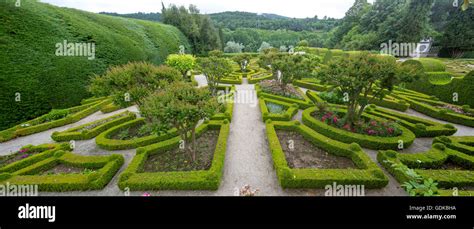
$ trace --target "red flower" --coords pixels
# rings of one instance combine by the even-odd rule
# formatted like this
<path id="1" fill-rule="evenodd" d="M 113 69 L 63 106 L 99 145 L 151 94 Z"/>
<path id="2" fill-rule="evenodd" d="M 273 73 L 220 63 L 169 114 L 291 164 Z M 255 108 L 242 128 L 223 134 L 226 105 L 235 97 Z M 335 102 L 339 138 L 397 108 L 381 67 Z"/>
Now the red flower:
<path id="1" fill-rule="evenodd" d="M 393 128 L 389 128 L 387 129 L 388 133 L 392 134 L 394 131 L 394 129 Z"/>
<path id="2" fill-rule="evenodd" d="M 374 120 L 370 122 L 370 125 L 373 126 L 377 126 L 377 122 Z"/>
<path id="3" fill-rule="evenodd" d="M 333 118 L 333 122 L 336 123 L 338 122 L 338 120 L 337 116 L 334 116 Z"/>

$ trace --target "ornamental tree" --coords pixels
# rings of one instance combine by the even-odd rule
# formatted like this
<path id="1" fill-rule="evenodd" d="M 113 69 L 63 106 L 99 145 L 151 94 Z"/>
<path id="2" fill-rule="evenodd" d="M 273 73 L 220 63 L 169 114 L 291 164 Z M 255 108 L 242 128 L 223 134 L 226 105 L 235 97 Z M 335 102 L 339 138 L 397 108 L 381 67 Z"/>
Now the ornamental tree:
<path id="1" fill-rule="evenodd" d="M 103 76 L 96 75 L 92 77 L 88 90 L 94 95 L 98 97 L 107 96 L 112 96 L 115 104 L 124 107 L 135 104 L 140 105 L 143 99 L 153 92 L 164 87 L 169 83 L 180 80 L 183 80 L 181 74 L 173 68 L 166 66 L 156 66 L 150 63 L 144 62 L 132 62 L 124 65 L 111 67 Z"/>
<path id="2" fill-rule="evenodd" d="M 342 59 L 336 59 L 331 61 L 320 69 L 318 76 L 322 82 L 337 86 L 344 94 L 347 98 L 347 114 L 346 119 L 348 123 L 353 126 L 361 117 L 367 105 L 378 99 L 383 99 L 385 95 L 390 93 L 397 84 L 405 82 L 411 82 L 419 77 L 423 74 L 421 70 L 417 69 L 412 66 L 407 65 L 403 66 L 395 61 L 397 60 L 390 56 L 385 56 L 370 54 L 364 51 L 363 53 L 347 56 Z"/>
<path id="3" fill-rule="evenodd" d="M 251 57 L 249 54 L 245 53 L 241 54 L 240 54 L 233 57 L 232 60 L 240 66 L 241 70 L 243 73 L 246 72 L 247 67 L 250 61 Z"/>
<path id="4" fill-rule="evenodd" d="M 182 74 L 183 78 L 187 79 L 187 75 L 189 71 L 190 71 L 194 68 L 196 63 L 196 59 L 194 56 L 187 54 L 172 54 L 167 57 L 166 64 L 167 65 L 176 69 Z"/>
<path id="5" fill-rule="evenodd" d="M 273 61 L 272 66 L 272 71 L 276 72 L 275 76 L 277 81 L 278 81 L 284 90 L 287 84 L 290 84 L 296 80 L 300 80 L 304 77 L 311 77 L 313 74 L 313 72 L 319 63 L 318 59 L 308 56 L 300 55 L 285 55 L 280 57 Z"/>
<path id="6" fill-rule="evenodd" d="M 174 82 L 161 91 L 159 91 L 146 98 L 140 107 L 141 115 L 146 118 L 148 122 L 152 123 L 156 129 L 169 129 L 176 128 L 180 136 L 185 143 L 186 149 L 191 155 L 193 162 L 196 158 L 196 131 L 199 121 L 212 117 L 215 113 L 219 112 L 223 109 L 222 104 L 219 104 L 216 97 L 213 97 L 209 91 L 203 88 L 195 88 L 190 83 L 180 82 Z"/>
<path id="7" fill-rule="evenodd" d="M 198 63 L 202 72 L 206 77 L 208 84 L 209 88 L 213 95 L 215 95 L 217 91 L 217 86 L 220 80 L 225 77 L 232 73 L 232 67 L 231 63 L 229 59 L 216 57 L 212 57 L 204 58 L 198 58 Z"/>

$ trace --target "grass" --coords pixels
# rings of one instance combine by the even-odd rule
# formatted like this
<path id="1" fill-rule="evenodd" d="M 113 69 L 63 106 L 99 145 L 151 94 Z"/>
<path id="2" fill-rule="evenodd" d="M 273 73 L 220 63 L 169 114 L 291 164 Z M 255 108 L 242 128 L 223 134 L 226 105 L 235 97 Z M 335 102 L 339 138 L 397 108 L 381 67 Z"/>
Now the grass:
<path id="1" fill-rule="evenodd" d="M 130 61 L 149 61 L 156 64 L 163 63 L 168 54 L 177 52 L 180 45 L 189 46 L 187 39 L 177 28 L 159 23 L 101 15 L 73 9 L 58 7 L 32 0 L 21 0 L 21 7 L 15 7 L 15 1 L 11 0 L 0 1 L 0 19 L 2 23 L 0 30 L 0 51 L 3 55 L 0 65 L 0 130 L 39 116 L 48 112 L 53 108 L 58 109 L 78 105 L 81 100 L 89 96 L 86 89 L 90 76 L 95 73 L 100 75 L 111 65 L 125 64 Z M 95 60 L 89 60 L 85 57 L 67 57 L 55 55 L 57 43 L 62 43 L 65 39 L 69 43 L 95 43 Z M 15 98 L 20 94 L 20 101 L 16 103 Z"/>

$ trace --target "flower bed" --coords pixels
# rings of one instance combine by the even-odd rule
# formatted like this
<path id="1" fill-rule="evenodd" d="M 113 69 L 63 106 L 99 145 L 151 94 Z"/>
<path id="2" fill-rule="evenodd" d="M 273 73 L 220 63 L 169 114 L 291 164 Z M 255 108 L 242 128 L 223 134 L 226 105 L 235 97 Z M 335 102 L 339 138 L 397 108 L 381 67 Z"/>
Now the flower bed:
<path id="1" fill-rule="evenodd" d="M 82 140 L 92 139 L 101 133 L 112 127 L 137 118 L 135 114 L 128 111 L 109 117 L 89 123 L 76 127 L 67 130 L 62 132 L 54 132 L 51 136 L 53 140 L 57 141 Z"/>
<path id="2" fill-rule="evenodd" d="M 421 118 L 400 113 L 377 107 L 373 105 L 368 107 L 365 112 L 382 118 L 395 121 L 401 125 L 409 129 L 418 137 L 433 137 L 445 135 L 453 135 L 457 130 L 453 125 L 449 124 L 444 124 Z"/>
<path id="3" fill-rule="evenodd" d="M 363 151 L 358 144 L 348 144 L 330 139 L 301 124 L 297 121 L 289 122 L 274 122 L 267 119 L 266 126 L 267 135 L 275 169 L 280 183 L 283 188 L 322 188 L 335 182 L 342 185 L 365 185 L 366 188 L 382 188 L 388 184 L 388 179 L 381 170 Z M 289 166 L 277 135 L 276 130 L 294 131 L 300 134 L 307 140 L 319 148 L 333 155 L 349 158 L 353 161 L 357 169 L 291 169 Z"/>
<path id="4" fill-rule="evenodd" d="M 474 127 L 474 117 L 458 113 L 455 112 L 449 109 L 441 108 L 439 107 L 444 107 L 448 105 L 453 106 L 447 103 L 439 101 L 436 97 L 422 96 L 418 94 L 409 95 L 411 94 L 406 92 L 400 91 L 396 91 L 394 96 L 405 100 L 409 103 L 411 108 L 419 112 L 438 119 L 450 122 L 467 126 Z M 472 112 L 472 109 L 468 108 L 469 112 Z M 463 109 L 461 106 L 459 109 Z"/>
<path id="5" fill-rule="evenodd" d="M 260 108 L 262 115 L 263 121 L 265 121 L 269 119 L 277 121 L 290 121 L 294 115 L 298 112 L 298 105 L 284 102 L 277 100 L 263 98 L 259 98 L 259 102 Z M 283 108 L 282 112 L 280 113 L 272 113 L 268 108 L 268 107 L 267 103 L 271 103 L 282 106 Z"/>
<path id="6" fill-rule="evenodd" d="M 303 112 L 303 123 L 308 126 L 322 134 L 323 134 L 330 138 L 339 140 L 346 143 L 350 143 L 354 142 L 359 144 L 363 147 L 371 149 L 399 149 L 401 141 L 404 148 L 408 147 L 413 143 L 415 136 L 410 130 L 398 124 L 393 124 L 401 131 L 401 135 L 397 136 L 386 137 L 376 136 L 365 134 L 354 133 L 350 131 L 329 125 L 328 124 L 314 118 L 313 115 L 318 109 L 314 107 L 307 109 Z M 384 122 L 386 121 L 373 115 L 364 114 L 365 119 L 373 120 L 377 122 Z M 340 108 L 336 108 L 334 111 L 341 113 L 345 113 L 346 111 Z"/>
<path id="7" fill-rule="evenodd" d="M 226 120 L 222 121 L 209 121 L 198 127 L 197 134 L 200 135 L 208 130 L 219 130 L 219 135 L 213 157 L 211 166 L 208 170 L 188 171 L 180 171 L 157 172 L 150 173 L 141 172 L 144 164 L 149 157 L 175 148 L 179 145 L 181 138 L 177 137 L 151 145 L 144 147 L 138 148 L 136 155 L 126 170 L 121 175 L 119 181 L 119 186 L 122 190 L 128 188 L 131 190 L 215 190 L 219 187 L 222 175 L 226 150 L 227 139 L 229 132 L 229 122 Z"/>
<path id="8" fill-rule="evenodd" d="M 152 144 L 172 138 L 178 135 L 176 129 L 169 130 L 166 133 L 156 134 L 138 138 L 125 140 L 113 139 L 112 137 L 121 131 L 133 127 L 137 127 L 145 124 L 145 118 L 139 118 L 122 124 L 111 128 L 103 132 L 96 137 L 96 144 L 101 148 L 108 150 L 117 150 L 132 149 Z"/>
<path id="9" fill-rule="evenodd" d="M 53 111 L 48 114 L 42 116 L 32 120 L 3 131 L 0 131 L 0 142 L 4 142 L 13 139 L 17 137 L 29 135 L 69 124 L 74 123 L 100 110 L 104 106 L 111 103 L 111 100 L 107 99 L 88 103 L 87 104 L 59 111 Z"/>
<path id="10" fill-rule="evenodd" d="M 67 144 L 56 145 L 56 144 L 31 147 L 31 150 L 36 148 L 38 149 L 45 148 L 44 152 L 35 155 L 8 165 L 0 169 L 0 184 L 7 183 L 14 185 L 38 185 L 38 191 L 50 191 L 55 192 L 66 191 L 93 190 L 100 189 L 107 185 L 112 178 L 120 168 L 124 161 L 123 156 L 119 155 L 103 156 L 81 156 L 62 150 L 69 150 Z M 85 172 L 62 174 L 51 174 L 45 173 L 59 165 L 74 167 Z"/>
<path id="11" fill-rule="evenodd" d="M 260 86 L 261 85 L 256 85 L 255 88 L 257 92 L 257 95 L 260 97 L 276 100 L 292 104 L 296 104 L 298 105 L 300 109 L 305 109 L 315 105 L 313 103 L 299 88 L 295 88 L 295 91 L 298 92 L 302 99 L 296 99 L 274 94 L 263 92 Z"/>
<path id="12" fill-rule="evenodd" d="M 440 143 L 434 143 L 432 149 L 425 152 L 413 154 L 404 154 L 389 150 L 390 151 L 380 151 L 377 156 L 378 160 L 401 184 L 410 180 L 409 176 L 405 173 L 397 169 L 392 165 L 395 163 L 402 164 L 414 170 L 415 173 L 419 175 L 424 179 L 432 179 L 438 183 L 438 188 L 444 189 L 437 194 L 440 195 L 453 195 L 453 190 L 448 189 L 455 188 L 459 189 L 459 195 L 470 195 L 474 194 L 474 191 L 468 190 L 463 190 L 463 187 L 473 187 L 474 183 L 474 157 L 452 149 Z M 456 166 L 454 168 L 452 164 Z"/>

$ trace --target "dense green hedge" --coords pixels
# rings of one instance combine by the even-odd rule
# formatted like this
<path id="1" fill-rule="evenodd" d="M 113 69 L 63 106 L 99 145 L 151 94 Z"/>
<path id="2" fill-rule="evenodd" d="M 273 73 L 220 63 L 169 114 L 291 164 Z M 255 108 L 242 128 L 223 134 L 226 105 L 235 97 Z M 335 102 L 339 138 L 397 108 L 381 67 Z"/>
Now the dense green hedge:
<path id="1" fill-rule="evenodd" d="M 118 150 L 133 149 L 144 146 L 152 144 L 175 137 L 179 134 L 176 129 L 172 129 L 164 133 L 159 134 L 161 135 L 156 134 L 148 136 L 132 139 L 127 140 L 111 139 L 111 136 L 115 134 L 124 129 L 144 124 L 146 119 L 140 118 L 138 119 L 132 120 L 111 128 L 103 132 L 97 136 L 95 140 L 97 145 L 102 149 L 111 150 Z"/>
<path id="2" fill-rule="evenodd" d="M 364 111 L 372 115 L 378 116 L 382 118 L 395 121 L 407 128 L 411 130 L 417 137 L 433 137 L 447 135 L 453 135 L 457 130 L 453 125 L 449 124 L 444 124 L 425 119 L 418 117 L 404 114 L 386 109 L 380 108 L 375 106 L 371 106 Z"/>
<path id="3" fill-rule="evenodd" d="M 461 136 L 463 137 L 455 136 L 451 136 L 449 137 L 443 136 L 434 139 L 433 143 L 441 143 L 452 149 L 469 155 L 474 156 L 474 136 Z"/>
<path id="4" fill-rule="evenodd" d="M 474 157 L 452 149 L 434 140 L 433 148 L 425 152 L 412 154 L 398 153 L 394 151 L 380 151 L 377 156 L 378 161 L 401 183 L 407 182 L 409 179 L 407 175 L 391 166 L 392 163 L 401 163 L 416 170 L 414 171 L 425 179 L 431 178 L 438 183 L 438 187 L 443 189 L 469 187 L 473 187 L 474 183 Z M 447 162 L 451 162 L 461 165 L 467 169 L 461 170 L 452 170 L 440 169 L 440 166 Z M 439 193 L 442 195 L 449 195 L 453 191 L 443 190 Z"/>
<path id="5" fill-rule="evenodd" d="M 366 135 L 355 133 L 349 132 L 326 124 L 312 117 L 312 113 L 313 113 L 318 109 L 314 107 L 304 110 L 302 119 L 304 124 L 322 134 L 330 138 L 339 140 L 346 143 L 350 143 L 354 142 L 366 148 L 379 150 L 382 149 L 398 149 L 399 145 L 399 141 L 402 140 L 404 148 L 408 147 L 414 142 L 415 138 L 415 134 L 408 129 L 402 126 L 397 124 L 399 129 L 402 131 L 402 135 L 394 137 L 383 137 Z M 364 114 L 365 117 L 375 120 L 384 121 L 380 118 L 379 117 L 367 114 Z M 337 111 L 340 112 L 345 112 L 345 110 L 338 108 Z"/>
<path id="6" fill-rule="evenodd" d="M 303 100 L 290 98 L 278 95 L 271 94 L 263 92 L 258 84 L 255 87 L 255 88 L 257 92 L 257 96 L 260 97 L 276 100 L 292 104 L 296 104 L 298 105 L 300 109 L 305 109 L 315 105 L 312 102 L 309 97 L 298 88 L 297 89 L 300 93 L 303 98 Z"/>
<path id="7" fill-rule="evenodd" d="M 110 128 L 128 121 L 133 120 L 137 117 L 135 114 L 128 111 L 109 117 L 102 119 L 76 127 L 60 132 L 54 132 L 51 137 L 54 140 L 58 142 L 62 141 L 79 140 L 84 140 L 91 139 Z M 85 130 L 79 131 L 85 127 L 96 124 L 101 122 L 102 124 L 97 126 L 92 129 Z M 104 121 L 108 122 L 102 123 Z"/>
<path id="8" fill-rule="evenodd" d="M 266 126 L 267 135 L 275 169 L 277 173 L 278 180 L 283 188 L 323 188 L 327 185 L 332 185 L 334 181 L 339 185 L 365 185 L 365 188 L 380 188 L 385 187 L 388 183 L 388 179 L 381 170 L 367 155 L 357 144 L 348 144 L 330 139 L 301 124 L 297 121 L 287 122 L 275 122 L 267 119 Z M 334 155 L 350 158 L 358 168 L 356 169 L 291 169 L 288 165 L 286 158 L 277 135 L 276 130 L 284 130 L 297 132 L 314 145 Z"/>
<path id="9" fill-rule="evenodd" d="M 428 76 L 415 81 L 412 83 L 406 85 L 407 88 L 413 90 L 417 91 L 438 97 L 442 101 L 459 105 L 469 105 L 474 108 L 474 100 L 471 98 L 474 98 L 474 71 L 472 71 L 464 77 L 454 77 L 448 83 L 447 79 L 451 73 L 444 72 L 440 73 L 427 73 Z M 453 101 L 454 92 L 458 94 L 458 101 Z M 440 82 L 440 83 L 434 85 L 433 81 Z"/>
<path id="10" fill-rule="evenodd" d="M 409 103 L 411 108 L 419 112 L 438 119 L 458 124 L 474 127 L 474 117 L 469 116 L 449 111 L 445 109 L 441 109 L 435 106 L 442 106 L 447 103 L 439 101 L 437 99 L 432 97 L 430 98 L 426 98 L 418 97 L 418 95 L 409 95 L 397 92 L 393 96 L 397 97 L 406 101 Z"/>
<path id="11" fill-rule="evenodd" d="M 443 72 L 447 69 L 446 68 L 445 64 L 441 61 L 436 59 L 426 58 L 419 58 L 415 59 L 411 59 L 404 62 L 403 61 L 403 65 L 413 65 L 420 69 L 424 70 L 426 72 Z"/>
<path id="12" fill-rule="evenodd" d="M 297 81 L 293 82 L 293 85 L 297 86 L 311 90 L 318 91 L 327 91 L 331 89 L 333 87 L 326 85 L 318 84 L 318 83 L 305 80 L 295 80 Z"/>
<path id="13" fill-rule="evenodd" d="M 0 142 L 7 141 L 17 137 L 24 136 L 44 131 L 50 129 L 62 126 L 76 122 L 96 112 L 106 105 L 111 103 L 111 100 L 107 99 L 95 102 L 67 109 L 68 115 L 64 118 L 52 121 L 45 122 L 40 124 L 36 124 L 41 120 L 49 114 L 41 116 L 37 118 L 13 127 L 4 131 L 0 131 Z"/>
<path id="14" fill-rule="evenodd" d="M 16 185 L 38 185 L 38 191 L 44 191 L 58 192 L 65 191 L 80 191 L 100 189 L 107 185 L 120 168 L 124 162 L 124 158 L 120 155 L 100 156 L 82 156 L 63 151 L 69 149 L 66 143 L 61 145 L 54 145 L 48 146 L 50 149 L 38 154 L 16 162 L 4 167 L 0 171 L 0 184 L 5 183 Z M 88 174 L 67 174 L 39 175 L 39 173 L 52 168 L 60 164 L 87 169 L 97 169 L 93 172 Z"/>
<path id="15" fill-rule="evenodd" d="M 130 61 L 149 61 L 156 64 L 163 63 L 168 54 L 178 52 L 180 45 L 184 45 L 189 50 L 190 45 L 185 37 L 177 28 L 159 23 L 132 19 L 127 19 L 91 13 L 69 8 L 62 8 L 32 0 L 21 0 L 21 7 L 15 7 L 16 0 L 0 1 L 0 19 L 3 23 L 0 32 L 0 52 L 2 56 L 0 63 L 0 130 L 4 130 L 20 123 L 37 117 L 46 113 L 52 109 L 60 109 L 78 105 L 81 100 L 90 96 L 86 89 L 91 74 L 102 74 L 111 65 L 125 64 Z M 56 44 L 65 40 L 69 43 L 95 43 L 95 59 L 89 60 L 85 57 L 70 57 L 56 56 Z M 21 93 L 21 102 L 15 102 L 16 93 Z"/>
<path id="16" fill-rule="evenodd" d="M 248 83 L 251 84 L 255 84 L 265 80 L 271 80 L 273 77 L 272 73 L 268 73 L 263 76 L 258 76 L 260 77 L 255 78 L 255 76 L 263 74 L 262 72 L 257 72 L 257 73 L 249 75 L 248 76 Z"/>
<path id="17" fill-rule="evenodd" d="M 110 103 L 112 104 L 109 104 L 105 106 L 101 109 L 101 112 L 105 114 L 108 113 L 110 113 L 121 109 L 123 108 L 119 106 L 114 104 L 115 103 Z"/>
<path id="18" fill-rule="evenodd" d="M 269 119 L 276 121 L 290 121 L 298 111 L 298 105 L 296 104 L 292 104 L 284 102 L 278 100 L 259 98 L 259 104 L 262 115 L 263 121 L 265 121 Z M 267 107 L 266 102 L 269 102 L 280 105 L 286 108 L 285 112 L 281 114 L 276 114 L 270 113 Z"/>
<path id="19" fill-rule="evenodd" d="M 147 173 L 139 172 L 147 159 L 150 155 L 157 154 L 175 148 L 179 145 L 181 138 L 177 137 L 151 145 L 143 147 L 137 149 L 136 155 L 125 171 L 121 175 L 119 181 L 119 186 L 121 190 L 128 188 L 131 190 L 217 190 L 220 184 L 222 175 L 226 151 L 227 138 L 230 130 L 230 126 L 228 120 L 222 121 L 210 121 L 198 127 L 197 134 L 199 135 L 210 129 L 215 129 L 220 130 L 218 140 L 214 154 L 211 167 L 209 170 L 178 172 L 165 172 Z"/>

